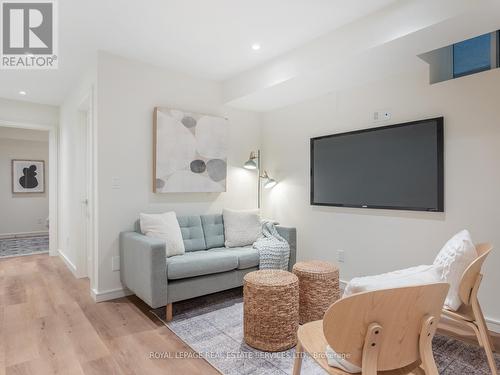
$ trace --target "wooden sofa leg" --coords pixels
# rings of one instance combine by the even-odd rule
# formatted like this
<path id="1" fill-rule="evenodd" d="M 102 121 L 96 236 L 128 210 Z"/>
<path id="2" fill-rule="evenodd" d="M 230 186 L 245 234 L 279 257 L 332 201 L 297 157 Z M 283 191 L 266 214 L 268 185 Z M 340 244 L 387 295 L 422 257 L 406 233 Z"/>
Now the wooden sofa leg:
<path id="1" fill-rule="evenodd" d="M 173 308 L 172 303 L 166 305 L 166 321 L 169 322 L 173 319 Z"/>

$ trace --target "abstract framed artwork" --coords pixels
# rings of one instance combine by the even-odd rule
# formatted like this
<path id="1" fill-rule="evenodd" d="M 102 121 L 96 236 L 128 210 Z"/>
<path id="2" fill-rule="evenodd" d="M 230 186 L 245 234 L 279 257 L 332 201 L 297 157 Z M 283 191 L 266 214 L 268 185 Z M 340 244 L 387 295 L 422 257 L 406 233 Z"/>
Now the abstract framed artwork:
<path id="1" fill-rule="evenodd" d="M 12 160 L 12 193 L 45 193 L 45 162 L 41 160 Z"/>
<path id="2" fill-rule="evenodd" d="M 158 193 L 215 192 L 225 192 L 226 188 L 229 124 L 226 118 L 216 116 L 186 112 L 179 110 L 156 107 L 154 113 L 154 131 L 153 192 Z"/>

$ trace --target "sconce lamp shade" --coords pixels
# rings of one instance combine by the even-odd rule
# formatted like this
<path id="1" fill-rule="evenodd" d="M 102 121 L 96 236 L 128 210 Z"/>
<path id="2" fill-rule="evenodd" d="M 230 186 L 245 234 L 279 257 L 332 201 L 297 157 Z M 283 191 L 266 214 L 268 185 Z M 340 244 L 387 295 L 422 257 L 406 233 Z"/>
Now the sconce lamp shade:
<path id="1" fill-rule="evenodd" d="M 244 163 L 244 168 L 246 169 L 253 170 L 257 169 L 257 165 L 255 161 L 255 160 L 250 159 Z"/>
<path id="2" fill-rule="evenodd" d="M 273 178 L 269 177 L 267 171 L 264 171 L 263 175 L 259 177 L 263 180 L 263 184 L 264 188 L 269 189 L 275 186 L 277 183 Z"/>
<path id="3" fill-rule="evenodd" d="M 269 189 L 270 189 L 276 185 L 277 183 L 278 182 L 271 178 L 268 178 L 267 182 L 264 183 L 264 188 Z"/>
<path id="4" fill-rule="evenodd" d="M 258 168 L 257 161 L 257 157 L 255 153 L 253 151 L 250 153 L 249 160 L 244 163 L 244 167 L 245 169 L 254 170 Z"/>

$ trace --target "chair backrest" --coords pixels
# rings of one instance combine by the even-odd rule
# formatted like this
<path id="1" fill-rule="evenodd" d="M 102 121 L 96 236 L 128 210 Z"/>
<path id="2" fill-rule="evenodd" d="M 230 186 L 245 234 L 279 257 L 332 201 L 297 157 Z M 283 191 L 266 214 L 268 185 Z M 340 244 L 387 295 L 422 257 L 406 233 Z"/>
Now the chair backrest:
<path id="1" fill-rule="evenodd" d="M 477 279 L 481 272 L 481 269 L 487 257 L 493 249 L 492 245 L 488 243 L 477 244 L 476 247 L 477 257 L 468 267 L 464 272 L 460 281 L 459 294 L 460 298 L 464 304 L 468 305 L 471 303 L 471 299 L 472 291 L 476 283 Z"/>
<path id="2" fill-rule="evenodd" d="M 348 361 L 357 366 L 362 367 L 362 355 L 367 331 L 369 326 L 376 323 L 382 327 L 379 342 L 377 366 L 377 371 L 395 370 L 409 365 L 420 359 L 419 344 L 419 338 L 425 318 L 432 317 L 439 319 L 449 287 L 448 283 L 436 283 L 416 286 L 374 291 L 356 294 L 340 300 L 333 304 L 324 315 L 323 326 L 325 338 L 334 351 L 340 355 L 345 355 Z"/>

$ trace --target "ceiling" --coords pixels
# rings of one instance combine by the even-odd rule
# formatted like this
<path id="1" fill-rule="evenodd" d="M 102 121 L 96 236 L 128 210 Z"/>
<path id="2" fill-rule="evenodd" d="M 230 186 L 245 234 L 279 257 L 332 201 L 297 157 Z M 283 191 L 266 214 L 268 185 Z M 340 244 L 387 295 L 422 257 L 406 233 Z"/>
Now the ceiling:
<path id="1" fill-rule="evenodd" d="M 57 105 L 94 59 L 96 51 L 101 50 L 180 71 L 208 79 L 219 80 L 227 79 L 305 43 L 323 34 L 370 13 L 387 5 L 395 0 L 259 0 L 245 1 L 223 0 L 150 0 L 146 1 L 126 0 L 65 0 L 59 2 L 59 70 L 0 71 L 0 97 Z M 252 51 L 252 43 L 261 43 L 260 51 Z M 21 90 L 28 92 L 25 97 L 18 96 Z"/>
<path id="2" fill-rule="evenodd" d="M 59 70 L 0 71 L 0 97 L 58 105 L 88 67 L 92 65 L 99 50 L 220 82 L 225 102 L 234 107 L 259 111 L 275 109 L 351 85 L 355 85 L 403 70 L 425 67 L 418 54 L 500 27 L 500 0 L 256 0 L 250 1 L 218 0 L 151 0 L 139 2 L 134 0 L 65 0 L 59 2 Z M 255 43 L 261 44 L 261 49 L 255 52 L 251 47 Z M 27 96 L 19 96 L 19 90 L 27 91 Z"/>
<path id="3" fill-rule="evenodd" d="M 500 29 L 500 0 L 400 0 L 383 9 L 347 24 L 293 50 L 223 82 L 224 102 L 230 106 L 248 110 L 267 111 L 283 107 L 325 94 L 375 81 L 381 81 L 384 77 L 428 68 L 427 64 L 418 57 L 420 54 L 476 36 Z"/>

